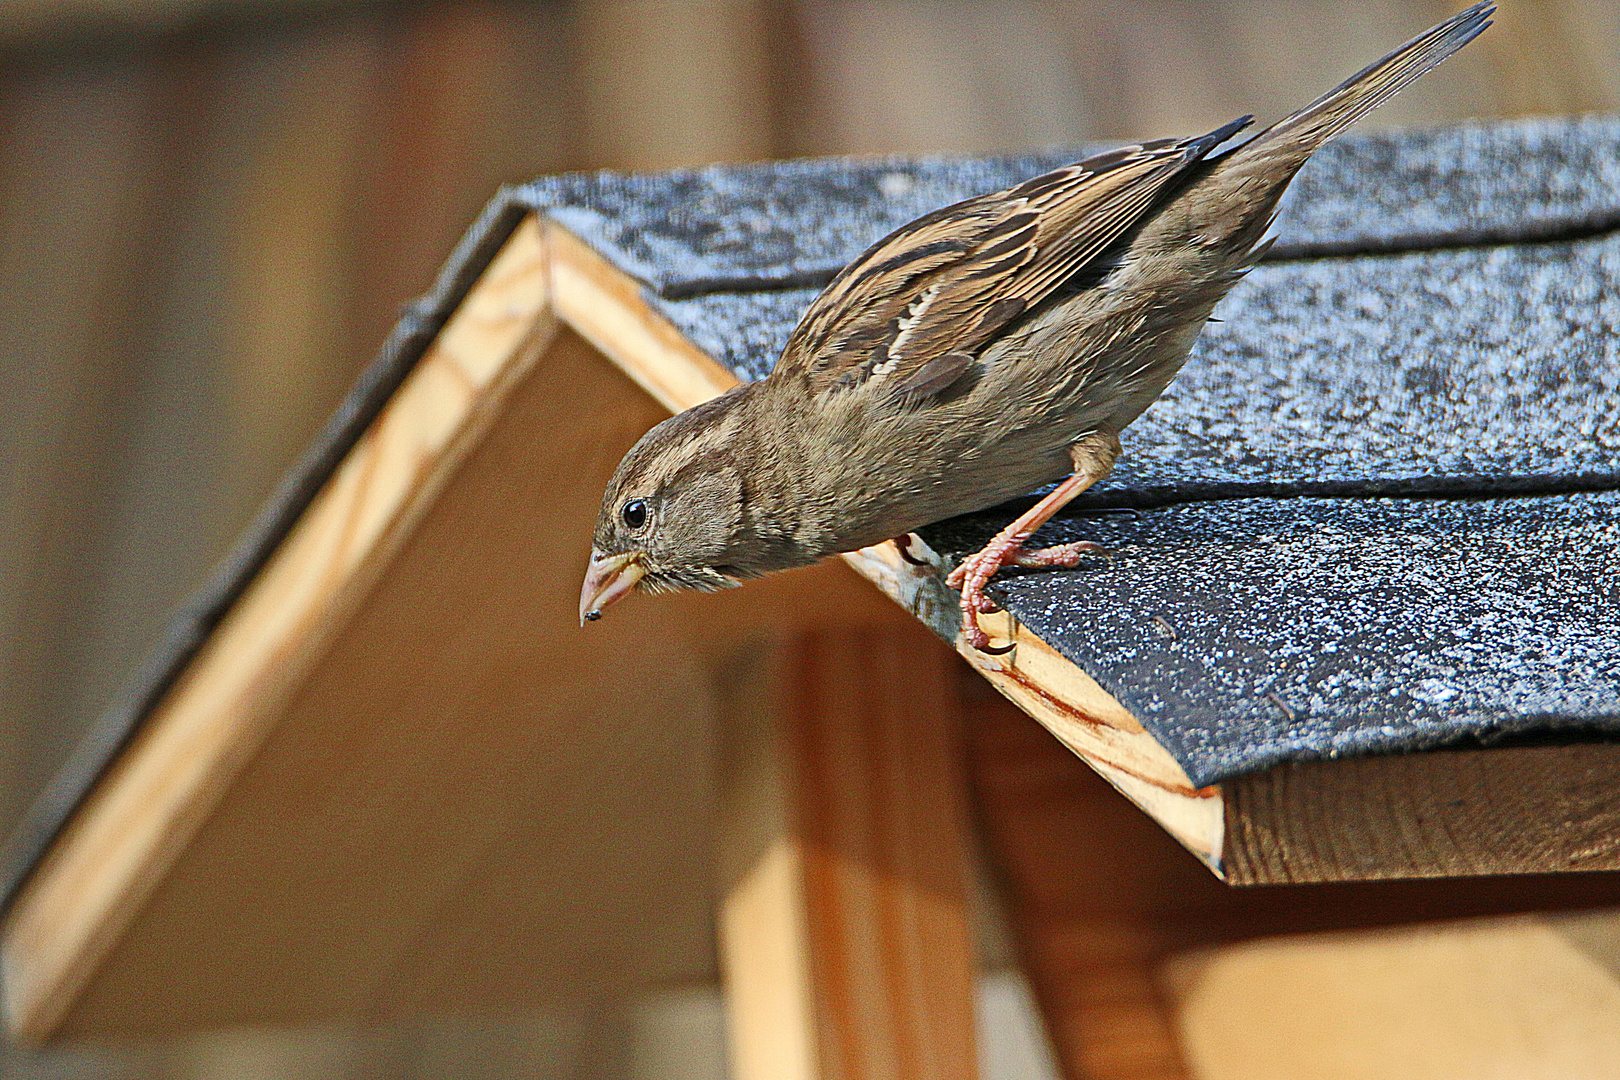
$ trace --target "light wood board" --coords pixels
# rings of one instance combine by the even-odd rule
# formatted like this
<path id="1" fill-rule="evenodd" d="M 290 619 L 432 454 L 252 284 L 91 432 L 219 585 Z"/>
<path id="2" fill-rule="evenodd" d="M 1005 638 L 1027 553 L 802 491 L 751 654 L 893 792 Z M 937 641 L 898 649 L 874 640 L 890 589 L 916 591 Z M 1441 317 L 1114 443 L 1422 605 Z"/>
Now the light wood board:
<path id="1" fill-rule="evenodd" d="M 969 921 L 967 836 L 955 664 L 947 651 L 921 628 L 913 625 L 816 633 L 783 644 L 733 682 L 722 795 L 720 933 L 733 1075 L 738 1079 L 971 1080 L 975 1076 L 974 961 Z"/>
<path id="2" fill-rule="evenodd" d="M 1489 960 L 1486 944 L 1460 951 L 1476 958 L 1454 972 L 1419 970 L 1431 954 L 1418 927 L 1467 924 L 1489 930 L 1478 942 L 1503 942 L 1527 955 L 1542 956 L 1547 927 L 1611 972 L 1620 970 L 1620 918 L 1581 913 L 1620 906 L 1620 874 L 1563 874 L 1365 882 L 1233 889 L 1179 855 L 1171 838 L 1129 807 L 1030 718 L 971 678 L 964 689 L 971 783 L 979 831 L 1006 902 L 1012 934 L 1066 1074 L 1096 1080 L 1180 1080 L 1237 1076 L 1445 1077 L 1483 1074 L 1470 1070 L 1403 1071 L 1393 1055 L 1393 1030 L 1414 1048 L 1410 1060 L 1434 1062 L 1417 1042 L 1453 1047 L 1473 1029 L 1471 1020 L 1439 1007 L 1415 1012 L 1423 1021 L 1361 1032 L 1349 1017 L 1369 1018 L 1386 995 L 1409 1002 L 1423 979 L 1445 984 L 1458 998 L 1461 978 Z M 1504 1030 L 1481 1046 L 1508 1047 L 1512 1029 L 1542 1014 L 1549 1000 L 1538 983 L 1553 969 L 1530 964 L 1517 990 L 1508 985 L 1509 968 L 1495 967 L 1487 1007 Z M 1380 1051 L 1347 1060 L 1377 1062 L 1388 1071 L 1323 1071 L 1320 1049 L 1341 1053 L 1359 1041 Z M 1554 1040 L 1565 1062 L 1606 1043 L 1574 1039 L 1564 1024 Z M 1250 1047 L 1291 1065 L 1260 1070 Z M 1385 979 L 1374 978 L 1369 969 L 1374 955 L 1384 957 Z M 1337 971 L 1341 961 L 1362 975 L 1348 983 Z M 1502 1059 L 1524 1065 L 1523 1053 Z M 1177 981 L 1178 971 L 1203 973 Z"/>
<path id="3" fill-rule="evenodd" d="M 1557 921 L 1522 917 L 1265 940 L 1180 956 L 1167 963 L 1165 981 L 1174 1002 L 1177 1032 L 1197 1080 L 1280 1080 L 1304 1076 L 1336 1080 L 1435 1080 L 1449 1076 L 1509 1080 L 1620 1079 L 1620 978 L 1561 931 Z M 1620 916 L 1604 914 L 1608 940 L 1620 940 Z"/>

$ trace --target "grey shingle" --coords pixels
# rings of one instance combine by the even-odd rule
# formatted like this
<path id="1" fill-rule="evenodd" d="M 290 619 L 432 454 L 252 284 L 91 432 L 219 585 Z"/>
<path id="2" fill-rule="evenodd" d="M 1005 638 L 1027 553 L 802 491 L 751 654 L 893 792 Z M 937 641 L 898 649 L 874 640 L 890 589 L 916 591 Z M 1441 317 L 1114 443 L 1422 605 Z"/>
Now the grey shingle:
<path id="1" fill-rule="evenodd" d="M 518 190 L 518 198 L 550 211 L 624 270 L 669 298 L 703 291 L 818 284 L 875 240 L 922 213 L 975 194 L 996 190 L 1099 149 L 1094 147 L 985 159 L 823 159 L 731 166 L 640 176 L 607 173 L 550 178 Z M 1464 125 L 1427 132 L 1352 133 L 1325 147 L 1303 171 L 1278 223 L 1278 256 L 1546 237 L 1610 226 L 1620 221 L 1620 117 L 1595 116 Z"/>
<path id="2" fill-rule="evenodd" d="M 1415 750 L 1461 741 L 1480 742 L 1533 732 L 1620 731 L 1620 493 L 1607 491 L 1557 496 L 1490 499 L 1237 499 L 1057 521 L 1036 537 L 1039 543 L 1084 539 L 1101 541 L 1111 550 L 1070 572 L 1005 572 L 989 592 L 1038 635 L 1089 673 L 1146 725 L 1201 785 L 1296 759 Z M 924 538 L 940 553 L 955 556 L 977 549 L 1006 519 L 986 513 L 924 531 Z"/>

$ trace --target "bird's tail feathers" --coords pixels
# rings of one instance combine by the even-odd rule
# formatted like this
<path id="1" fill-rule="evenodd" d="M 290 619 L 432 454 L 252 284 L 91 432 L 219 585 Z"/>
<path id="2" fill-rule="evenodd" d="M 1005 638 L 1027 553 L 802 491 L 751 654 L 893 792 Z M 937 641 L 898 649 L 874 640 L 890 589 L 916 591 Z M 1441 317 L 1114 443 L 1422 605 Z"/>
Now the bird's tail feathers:
<path id="1" fill-rule="evenodd" d="M 1270 152 L 1297 153 L 1301 162 L 1324 142 L 1337 135 L 1463 47 L 1487 28 L 1496 9 L 1495 0 L 1484 0 L 1420 34 L 1385 57 L 1378 60 L 1289 117 L 1283 119 L 1239 148 L 1237 152 L 1265 149 Z"/>

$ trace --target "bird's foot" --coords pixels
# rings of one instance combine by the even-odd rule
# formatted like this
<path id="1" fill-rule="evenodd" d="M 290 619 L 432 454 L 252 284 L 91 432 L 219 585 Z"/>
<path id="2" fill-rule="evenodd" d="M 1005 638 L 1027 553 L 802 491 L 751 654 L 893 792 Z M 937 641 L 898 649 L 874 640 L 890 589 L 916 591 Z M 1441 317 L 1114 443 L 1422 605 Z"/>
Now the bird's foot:
<path id="1" fill-rule="evenodd" d="M 1085 554 L 1107 554 L 1108 550 L 1104 545 L 1090 541 L 1075 541 L 1032 551 L 1017 550 L 1010 560 L 1011 564 L 1029 568 L 1059 568 L 1072 569 L 1078 566 Z"/>
<path id="2" fill-rule="evenodd" d="M 982 550 L 964 560 L 946 577 L 947 585 L 960 590 L 964 637 L 976 650 L 998 656 L 1010 651 L 1013 645 L 992 647 L 988 636 L 979 625 L 977 616 L 1001 610 L 983 591 L 991 578 L 1003 567 L 1011 565 L 1034 568 L 1072 568 L 1078 565 L 1085 554 L 1107 551 L 1103 545 L 1089 541 L 1077 541 L 1031 551 L 1023 549 L 1023 537 L 1010 536 L 995 538 Z"/>
<path id="3" fill-rule="evenodd" d="M 1076 541 L 1031 551 L 1026 551 L 1017 539 L 1002 540 L 998 539 L 979 552 L 963 560 L 946 578 L 947 586 L 960 589 L 971 579 L 978 578 L 986 581 L 1002 568 L 1008 566 L 1032 568 L 1074 568 L 1080 564 L 1083 555 L 1093 553 L 1107 554 L 1105 545 L 1090 541 Z M 992 606 L 983 610 L 993 611 L 998 609 Z"/>

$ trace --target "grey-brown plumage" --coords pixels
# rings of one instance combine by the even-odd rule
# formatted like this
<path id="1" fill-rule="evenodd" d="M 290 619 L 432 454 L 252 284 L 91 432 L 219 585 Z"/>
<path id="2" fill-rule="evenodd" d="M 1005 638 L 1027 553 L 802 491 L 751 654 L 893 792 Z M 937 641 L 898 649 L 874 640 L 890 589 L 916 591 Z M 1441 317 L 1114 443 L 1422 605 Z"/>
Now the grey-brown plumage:
<path id="1" fill-rule="evenodd" d="M 973 615 L 989 608 L 981 588 L 1007 562 L 1071 565 L 1080 548 L 1025 553 L 1020 546 L 1062 504 L 1108 472 L 1118 451 L 1117 435 L 1156 399 L 1176 374 L 1216 303 L 1261 257 L 1280 196 L 1314 150 L 1484 31 L 1495 6 L 1485 1 L 1440 24 L 1246 143 L 1218 154 L 1213 152 L 1249 124 L 1247 116 L 1199 137 L 1120 148 L 922 217 L 884 238 L 844 269 L 811 305 L 769 377 L 674 417 L 649 431 L 623 459 L 605 494 L 580 608 L 587 619 L 634 587 L 711 589 L 896 537 L 943 518 L 982 509 L 1068 476 L 1058 490 L 957 570 L 969 641 L 988 646 Z"/>

